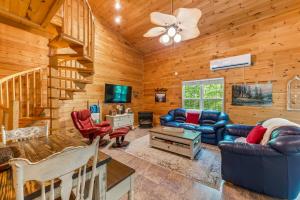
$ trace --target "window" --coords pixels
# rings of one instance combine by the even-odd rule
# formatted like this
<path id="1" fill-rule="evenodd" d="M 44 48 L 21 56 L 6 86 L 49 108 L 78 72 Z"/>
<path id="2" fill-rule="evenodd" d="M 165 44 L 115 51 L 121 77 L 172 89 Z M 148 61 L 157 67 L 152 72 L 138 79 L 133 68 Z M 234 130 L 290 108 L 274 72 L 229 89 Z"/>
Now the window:
<path id="1" fill-rule="evenodd" d="M 197 80 L 191 81 L 184 81 L 182 87 L 182 97 L 183 95 L 182 102 L 183 108 L 187 109 L 204 110 L 212 110 L 223 111 L 224 105 L 224 80 L 223 78 L 220 78 L 216 79 Z"/>

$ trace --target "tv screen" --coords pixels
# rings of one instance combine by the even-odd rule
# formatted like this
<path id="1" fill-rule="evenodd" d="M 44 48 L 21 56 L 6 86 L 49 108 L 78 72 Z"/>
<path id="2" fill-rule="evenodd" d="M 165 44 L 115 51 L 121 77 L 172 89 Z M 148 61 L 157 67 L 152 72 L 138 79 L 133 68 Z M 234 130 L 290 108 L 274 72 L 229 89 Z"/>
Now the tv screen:
<path id="1" fill-rule="evenodd" d="M 109 84 L 105 84 L 105 103 L 131 103 L 132 87 L 130 86 L 119 85 Z"/>

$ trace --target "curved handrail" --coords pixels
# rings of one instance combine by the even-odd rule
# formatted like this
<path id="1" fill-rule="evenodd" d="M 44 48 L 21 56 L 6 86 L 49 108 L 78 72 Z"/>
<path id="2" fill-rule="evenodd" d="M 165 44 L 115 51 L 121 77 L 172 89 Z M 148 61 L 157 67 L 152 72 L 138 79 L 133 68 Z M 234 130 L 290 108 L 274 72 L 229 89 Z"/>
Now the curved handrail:
<path id="1" fill-rule="evenodd" d="M 33 89 L 32 87 L 34 87 L 34 91 L 33 93 L 34 97 L 32 98 L 35 98 L 37 93 L 36 92 L 35 88 L 37 77 L 41 82 L 41 76 L 47 68 L 48 67 L 36 67 L 38 68 L 34 68 L 16 73 L 2 78 L 1 80 L 0 78 L 0 109 L 9 109 L 9 102 L 12 101 L 16 101 L 17 98 L 20 102 L 24 97 L 24 99 L 26 103 L 27 113 L 29 113 L 28 108 L 29 110 L 30 102 L 30 98 L 28 98 L 29 94 L 29 89 Z M 18 91 L 16 89 L 16 81 L 18 81 L 20 85 L 21 83 L 22 77 L 26 76 L 27 81 L 25 81 L 26 85 L 26 98 L 19 94 L 22 92 L 23 88 L 23 86 L 19 86 L 19 87 Z M 28 80 L 30 79 L 34 80 L 33 81 L 33 86 L 28 86 Z M 40 73 L 40 76 L 36 77 L 36 73 Z M 33 74 L 33 77 L 29 78 L 29 75 L 30 75 Z M 16 92 L 19 92 L 19 93 L 18 97 Z M 34 99 L 34 103 L 36 103 L 36 99 Z M 11 81 L 12 85 L 10 87 L 10 83 Z M 21 103 L 19 107 L 22 107 Z"/>
<path id="2" fill-rule="evenodd" d="M 92 19 L 94 23 L 95 19 L 95 18 L 90 5 L 88 1 L 86 0 L 84 0 L 86 3 L 89 9 L 92 14 Z"/>
<path id="3" fill-rule="evenodd" d="M 46 69 L 46 67 L 37 67 L 39 68 L 35 68 L 28 70 L 20 72 L 4 77 L 1 79 L 0 80 L 0 84 L 1 84 L 12 79 L 16 77 L 22 76 L 27 74 L 30 73 L 41 70 Z"/>

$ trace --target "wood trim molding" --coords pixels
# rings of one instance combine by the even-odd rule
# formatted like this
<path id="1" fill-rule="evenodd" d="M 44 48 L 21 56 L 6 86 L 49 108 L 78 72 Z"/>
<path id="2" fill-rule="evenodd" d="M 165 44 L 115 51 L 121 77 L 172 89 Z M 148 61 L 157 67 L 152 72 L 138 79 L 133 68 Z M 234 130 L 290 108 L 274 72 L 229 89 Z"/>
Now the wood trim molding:
<path id="1" fill-rule="evenodd" d="M 64 0 L 57 0 L 56 2 L 55 0 L 51 8 L 48 12 L 41 25 L 41 27 L 45 27 L 43 28 L 47 27 L 47 26 L 50 22 L 52 18 L 56 15 L 57 12 L 64 2 Z"/>
<path id="2" fill-rule="evenodd" d="M 35 23 L 31 21 L 21 17 L 13 14 L 9 12 L 2 9 L 0 9 L 0 23 L 2 23 L 19 28 L 33 33 L 41 35 L 48 38 L 51 38 L 51 34 L 47 32 L 47 30 L 38 24 Z"/>

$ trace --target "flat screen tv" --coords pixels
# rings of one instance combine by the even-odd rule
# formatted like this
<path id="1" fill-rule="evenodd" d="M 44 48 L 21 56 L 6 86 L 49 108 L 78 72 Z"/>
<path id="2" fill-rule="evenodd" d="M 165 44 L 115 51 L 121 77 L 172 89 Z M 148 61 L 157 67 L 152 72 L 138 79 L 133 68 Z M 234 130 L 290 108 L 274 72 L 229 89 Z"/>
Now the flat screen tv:
<path id="1" fill-rule="evenodd" d="M 132 89 L 132 87 L 130 86 L 119 85 L 109 84 L 105 84 L 105 103 L 131 103 Z"/>

